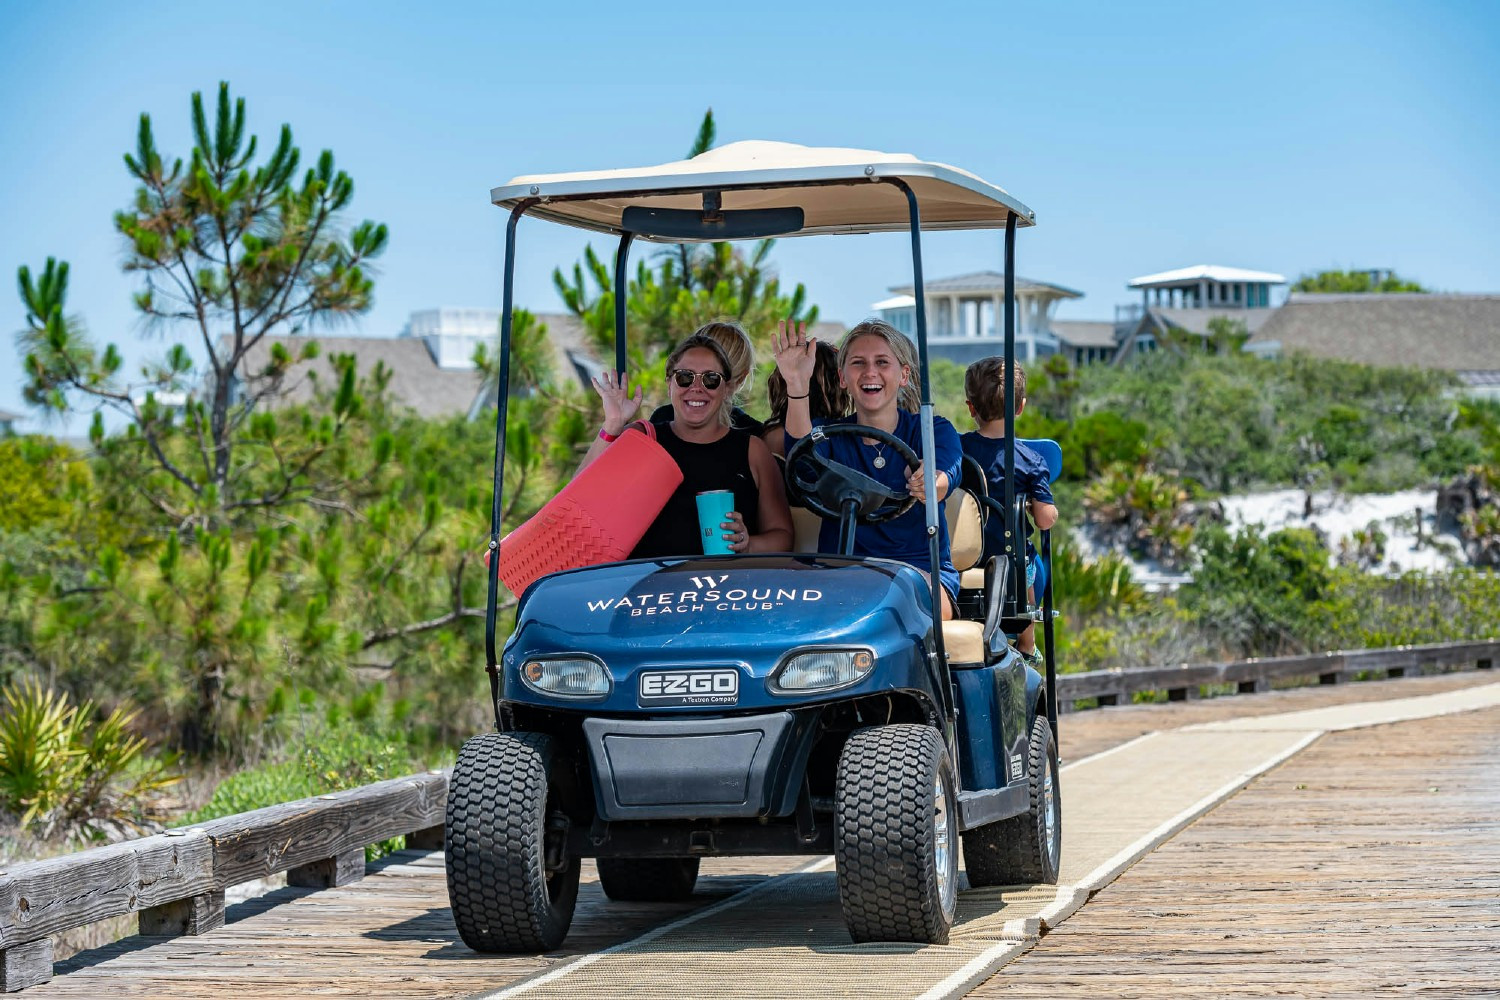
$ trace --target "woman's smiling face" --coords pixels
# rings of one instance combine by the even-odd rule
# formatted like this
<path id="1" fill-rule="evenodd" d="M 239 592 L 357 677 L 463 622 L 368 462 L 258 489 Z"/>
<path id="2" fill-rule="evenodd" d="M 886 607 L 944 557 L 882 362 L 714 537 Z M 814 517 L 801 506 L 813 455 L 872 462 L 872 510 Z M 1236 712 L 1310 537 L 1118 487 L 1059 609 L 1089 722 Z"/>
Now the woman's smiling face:
<path id="1" fill-rule="evenodd" d="M 848 343 L 846 358 L 839 374 L 841 384 L 848 391 L 857 410 L 867 413 L 874 413 L 897 405 L 899 389 L 906 379 L 905 368 L 884 337 L 867 333 Z"/>
<path id="2" fill-rule="evenodd" d="M 727 378 L 721 378 L 716 389 L 706 389 L 701 373 L 712 372 L 724 376 L 723 365 L 711 350 L 695 346 L 682 354 L 675 366 L 675 370 L 699 373 L 687 387 L 680 386 L 674 378 L 669 376 L 670 397 L 675 419 L 690 428 L 699 428 L 713 425 L 720 422 L 726 394 L 733 390 Z"/>

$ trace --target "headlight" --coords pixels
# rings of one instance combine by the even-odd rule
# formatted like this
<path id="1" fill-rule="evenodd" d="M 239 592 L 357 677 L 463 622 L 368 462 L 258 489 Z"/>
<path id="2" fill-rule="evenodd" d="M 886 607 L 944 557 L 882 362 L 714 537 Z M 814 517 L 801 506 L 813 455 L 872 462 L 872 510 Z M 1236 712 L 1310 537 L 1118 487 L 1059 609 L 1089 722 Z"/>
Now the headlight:
<path id="1" fill-rule="evenodd" d="M 846 650 L 822 650 L 805 652 L 793 655 L 772 679 L 772 689 L 778 693 L 800 693 L 831 690 L 851 685 L 863 680 L 872 670 L 875 658 L 871 651 L 862 649 Z"/>
<path id="2" fill-rule="evenodd" d="M 577 657 L 524 661 L 519 672 L 523 683 L 534 692 L 545 695 L 567 698 L 597 698 L 608 694 L 612 683 L 602 662 L 591 658 Z"/>

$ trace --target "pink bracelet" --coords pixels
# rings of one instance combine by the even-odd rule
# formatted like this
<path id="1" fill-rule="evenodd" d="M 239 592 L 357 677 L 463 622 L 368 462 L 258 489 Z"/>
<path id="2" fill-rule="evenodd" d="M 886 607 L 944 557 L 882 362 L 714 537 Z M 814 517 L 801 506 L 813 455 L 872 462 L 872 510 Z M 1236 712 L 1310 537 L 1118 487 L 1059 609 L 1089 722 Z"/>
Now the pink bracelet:
<path id="1" fill-rule="evenodd" d="M 601 427 L 598 435 L 599 439 L 607 443 L 611 443 L 617 440 L 620 435 L 611 435 Z"/>

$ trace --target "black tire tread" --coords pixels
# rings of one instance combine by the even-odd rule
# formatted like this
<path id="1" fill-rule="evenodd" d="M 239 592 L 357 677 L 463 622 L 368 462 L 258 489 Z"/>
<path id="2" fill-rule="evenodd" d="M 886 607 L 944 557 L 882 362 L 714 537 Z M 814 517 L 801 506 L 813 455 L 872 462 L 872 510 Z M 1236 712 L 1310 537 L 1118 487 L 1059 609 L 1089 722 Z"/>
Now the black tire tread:
<path id="1" fill-rule="evenodd" d="M 946 944 L 951 926 L 951 915 L 943 913 L 936 897 L 936 880 L 930 843 L 933 782 L 939 769 L 948 767 L 946 751 L 937 730 L 924 725 L 888 725 L 857 731 L 849 737 L 840 756 L 836 786 L 834 843 L 841 907 L 854 942 L 901 941 Z M 950 813 L 950 830 L 957 833 L 957 810 Z"/>
<path id="2" fill-rule="evenodd" d="M 463 744 L 450 780 L 444 827 L 445 864 L 451 909 L 460 937 L 470 947 L 479 952 L 536 952 L 553 950 L 561 944 L 570 926 L 576 901 L 580 864 L 574 857 L 567 869 L 555 875 L 551 894 L 541 860 L 552 742 L 544 733 L 483 733 Z"/>
<path id="3" fill-rule="evenodd" d="M 596 863 L 602 890 L 610 900 L 632 902 L 670 902 L 684 900 L 692 896 L 699 871 L 700 858 L 599 858 Z"/>

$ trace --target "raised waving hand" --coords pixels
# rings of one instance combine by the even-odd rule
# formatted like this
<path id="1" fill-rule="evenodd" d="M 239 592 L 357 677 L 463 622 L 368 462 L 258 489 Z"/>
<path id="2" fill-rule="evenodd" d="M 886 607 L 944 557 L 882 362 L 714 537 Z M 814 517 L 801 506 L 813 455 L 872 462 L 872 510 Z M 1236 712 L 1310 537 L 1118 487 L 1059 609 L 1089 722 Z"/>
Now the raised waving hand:
<path id="1" fill-rule="evenodd" d="M 625 373 L 606 370 L 592 379 L 592 383 L 601 400 L 604 412 L 603 431 L 612 436 L 619 435 L 640 409 L 643 398 L 642 388 L 638 385 L 633 396 L 628 393 Z"/>
<path id="2" fill-rule="evenodd" d="M 773 342 L 774 357 L 778 370 L 785 381 L 788 401 L 785 425 L 785 432 L 793 437 L 801 437 L 812 431 L 808 396 L 816 364 L 816 339 L 807 336 L 806 322 L 781 320 Z"/>

